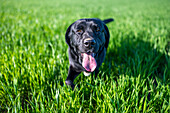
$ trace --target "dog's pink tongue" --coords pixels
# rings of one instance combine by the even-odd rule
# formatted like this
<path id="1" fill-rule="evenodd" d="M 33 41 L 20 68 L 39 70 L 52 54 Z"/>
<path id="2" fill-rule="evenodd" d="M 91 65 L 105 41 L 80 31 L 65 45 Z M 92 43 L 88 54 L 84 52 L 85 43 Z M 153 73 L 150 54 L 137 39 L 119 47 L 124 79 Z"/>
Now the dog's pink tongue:
<path id="1" fill-rule="evenodd" d="M 82 65 L 87 71 L 92 72 L 94 71 L 97 66 L 96 60 L 95 59 L 93 53 L 89 54 L 83 53 L 83 60 Z"/>

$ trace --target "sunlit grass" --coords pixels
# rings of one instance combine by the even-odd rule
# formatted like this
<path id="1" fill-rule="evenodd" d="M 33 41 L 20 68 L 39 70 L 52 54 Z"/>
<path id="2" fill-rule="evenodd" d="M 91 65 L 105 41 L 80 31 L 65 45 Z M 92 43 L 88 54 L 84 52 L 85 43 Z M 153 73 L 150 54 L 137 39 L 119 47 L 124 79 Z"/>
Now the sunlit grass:
<path id="1" fill-rule="evenodd" d="M 0 112 L 86 112 L 159 112 L 165 113 L 170 111 L 170 90 L 169 86 L 170 82 L 170 62 L 169 58 L 170 38 L 170 2 L 166 0 L 164 2 L 156 0 L 150 1 L 123 0 L 117 1 L 109 1 L 101 0 L 100 2 L 96 0 L 90 1 L 82 1 L 50 0 L 37 1 L 31 0 L 27 1 L 19 0 L 1 0 L 0 3 L 0 85 Z M 67 50 L 67 46 L 65 42 L 65 33 L 68 26 L 73 22 L 81 18 L 94 18 L 94 17 L 103 19 L 114 18 L 114 22 L 107 25 L 110 31 L 110 42 L 106 58 L 100 69 L 101 78 L 85 77 L 82 73 L 75 79 L 76 87 L 74 92 L 71 88 L 66 86 L 64 82 L 67 76 L 69 64 Z"/>

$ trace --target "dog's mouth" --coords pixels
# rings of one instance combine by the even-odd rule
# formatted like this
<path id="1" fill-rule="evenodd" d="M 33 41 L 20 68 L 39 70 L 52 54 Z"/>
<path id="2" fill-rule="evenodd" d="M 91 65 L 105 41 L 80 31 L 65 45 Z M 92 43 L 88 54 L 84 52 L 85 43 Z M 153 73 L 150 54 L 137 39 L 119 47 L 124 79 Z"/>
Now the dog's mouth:
<path id="1" fill-rule="evenodd" d="M 81 53 L 82 59 L 82 66 L 87 70 L 85 71 L 92 72 L 96 69 L 97 65 L 95 58 L 94 59 L 95 53 Z"/>

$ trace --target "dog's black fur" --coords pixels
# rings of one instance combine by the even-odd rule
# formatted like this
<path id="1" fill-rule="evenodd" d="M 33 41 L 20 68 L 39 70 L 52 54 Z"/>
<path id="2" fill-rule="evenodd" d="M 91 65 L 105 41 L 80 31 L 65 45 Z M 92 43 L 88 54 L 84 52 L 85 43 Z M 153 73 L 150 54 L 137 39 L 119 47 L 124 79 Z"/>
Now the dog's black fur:
<path id="1" fill-rule="evenodd" d="M 110 22 L 114 20 L 112 19 L 108 19 L 101 21 L 100 19 L 94 18 L 91 18 L 87 19 L 82 19 L 78 20 L 69 26 L 66 32 L 65 37 L 66 43 L 68 44 L 69 48 L 68 47 L 69 58 L 70 68 L 69 66 L 68 76 L 65 82 L 68 85 L 72 87 L 73 90 L 75 86 L 73 83 L 74 79 L 83 71 L 86 73 L 90 73 L 94 71 L 95 71 L 95 73 L 96 77 L 99 71 L 99 68 L 101 65 L 105 57 L 107 48 L 109 43 L 109 38 L 110 36 L 109 31 L 106 25 L 105 24 Z"/>

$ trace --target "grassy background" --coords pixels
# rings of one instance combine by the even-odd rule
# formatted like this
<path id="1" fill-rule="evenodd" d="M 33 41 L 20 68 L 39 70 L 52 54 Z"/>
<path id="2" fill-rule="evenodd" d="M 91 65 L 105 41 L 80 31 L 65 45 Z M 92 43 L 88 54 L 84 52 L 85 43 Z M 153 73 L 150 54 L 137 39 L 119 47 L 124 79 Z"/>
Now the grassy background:
<path id="1" fill-rule="evenodd" d="M 86 0 L 82 1 L 78 0 L 43 0 L 39 1 L 31 0 L 0 0 L 0 112 L 86 112 L 159 112 L 170 112 L 170 54 L 170 1 L 168 0 L 160 1 L 162 0 L 120 0 L 118 1 L 108 0 Z M 111 37 L 106 59 L 100 69 L 103 77 L 95 79 L 93 76 L 87 78 L 82 74 L 77 77 L 75 81 L 79 87 L 72 91 L 71 88 L 66 86 L 64 82 L 67 76 L 69 63 L 68 59 L 67 48 L 64 35 L 68 26 L 73 22 L 81 18 L 91 18 L 96 17 L 101 19 L 114 18 L 114 22 L 108 24 Z"/>

